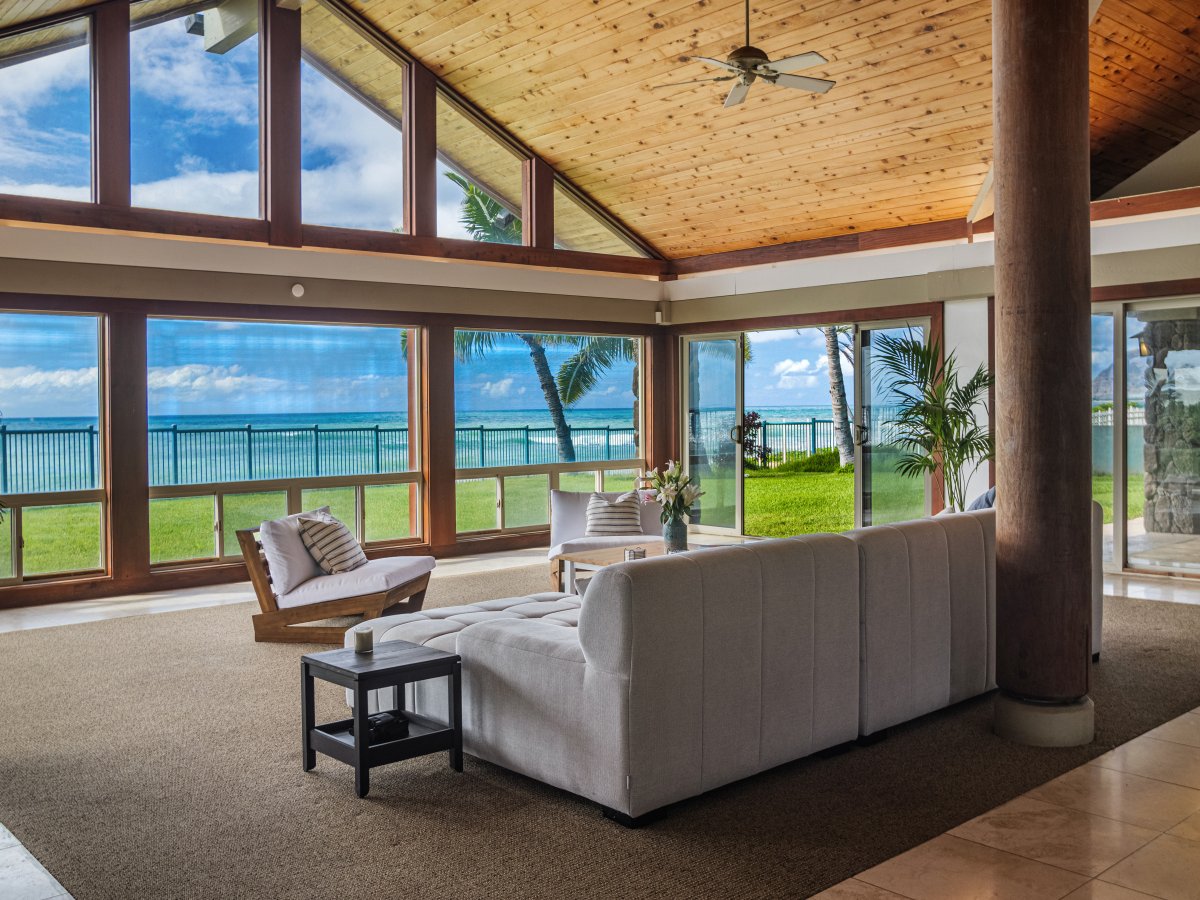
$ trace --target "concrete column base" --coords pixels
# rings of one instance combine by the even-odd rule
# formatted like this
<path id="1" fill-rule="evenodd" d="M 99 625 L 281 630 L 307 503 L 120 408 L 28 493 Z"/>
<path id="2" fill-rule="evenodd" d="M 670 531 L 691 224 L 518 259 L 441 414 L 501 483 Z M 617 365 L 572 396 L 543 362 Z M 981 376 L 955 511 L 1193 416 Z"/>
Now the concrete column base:
<path id="1" fill-rule="evenodd" d="M 994 705 L 994 732 L 1005 739 L 1028 746 L 1041 747 L 1075 747 L 1091 743 L 1094 738 L 1094 704 L 1089 696 L 1070 704 L 1041 704 L 1027 702 L 998 691 Z"/>

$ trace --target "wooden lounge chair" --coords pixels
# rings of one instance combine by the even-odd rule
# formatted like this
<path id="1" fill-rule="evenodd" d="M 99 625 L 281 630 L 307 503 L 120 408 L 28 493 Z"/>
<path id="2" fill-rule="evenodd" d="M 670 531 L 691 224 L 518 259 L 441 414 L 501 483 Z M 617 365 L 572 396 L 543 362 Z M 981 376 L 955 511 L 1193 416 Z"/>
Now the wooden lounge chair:
<path id="1" fill-rule="evenodd" d="M 433 565 L 432 557 L 394 557 L 372 560 L 366 566 L 345 575 L 318 576 L 285 597 L 293 601 L 282 606 L 274 590 L 267 560 L 255 528 L 236 531 L 238 542 L 262 611 L 252 617 L 255 640 L 259 642 L 284 642 L 342 644 L 347 627 L 302 624 L 346 616 L 360 616 L 366 619 L 418 611 L 422 608 Z M 380 590 L 329 599 L 320 582 L 327 579 L 344 589 L 355 582 L 369 585 L 390 584 L 405 576 L 406 569 L 415 576 Z M 302 593 L 314 595 L 314 602 L 306 602 L 303 597 L 295 598 Z M 360 574 L 360 578 L 346 577 Z"/>

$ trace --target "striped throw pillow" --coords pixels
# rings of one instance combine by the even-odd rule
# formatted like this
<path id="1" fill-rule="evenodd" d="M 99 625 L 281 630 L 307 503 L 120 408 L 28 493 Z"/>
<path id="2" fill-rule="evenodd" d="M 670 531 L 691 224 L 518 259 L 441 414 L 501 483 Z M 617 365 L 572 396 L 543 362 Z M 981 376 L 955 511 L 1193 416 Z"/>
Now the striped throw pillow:
<path id="1" fill-rule="evenodd" d="M 351 571 L 365 565 L 368 561 L 361 547 L 346 525 L 328 513 L 319 512 L 299 517 L 300 536 L 306 548 L 325 574 L 337 574 Z"/>
<path id="2" fill-rule="evenodd" d="M 599 493 L 593 493 L 589 500 L 586 512 L 586 536 L 629 535 L 642 533 L 639 495 L 635 491 L 621 495 L 615 500 L 610 500 Z"/>

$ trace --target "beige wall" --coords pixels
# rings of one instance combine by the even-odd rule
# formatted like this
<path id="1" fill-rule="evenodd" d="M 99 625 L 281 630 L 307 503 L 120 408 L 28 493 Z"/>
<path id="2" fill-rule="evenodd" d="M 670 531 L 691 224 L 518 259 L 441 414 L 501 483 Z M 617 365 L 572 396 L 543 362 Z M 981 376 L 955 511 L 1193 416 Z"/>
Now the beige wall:
<path id="1" fill-rule="evenodd" d="M 338 309 L 342 308 L 651 324 L 660 309 L 667 323 L 679 324 L 877 307 L 988 296 L 993 290 L 990 244 L 983 243 L 826 258 L 672 283 L 618 276 L 559 272 L 308 250 L 292 250 L 122 234 L 72 232 L 26 226 L 0 225 L 0 292 Z M 1098 286 L 1200 278 L 1200 215 L 1172 221 L 1096 228 L 1093 232 L 1093 283 Z M 291 287 L 299 282 L 306 289 L 302 299 L 294 298 Z"/>

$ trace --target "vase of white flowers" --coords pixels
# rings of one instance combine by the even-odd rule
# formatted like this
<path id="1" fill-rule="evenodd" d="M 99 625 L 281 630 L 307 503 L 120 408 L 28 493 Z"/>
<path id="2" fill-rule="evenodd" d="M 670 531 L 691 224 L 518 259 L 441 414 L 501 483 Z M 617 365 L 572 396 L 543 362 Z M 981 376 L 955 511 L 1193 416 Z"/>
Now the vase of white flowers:
<path id="1" fill-rule="evenodd" d="M 695 503 L 704 492 L 691 480 L 691 476 L 683 473 L 679 462 L 669 460 L 661 473 L 656 467 L 646 474 L 644 484 L 651 491 L 652 499 L 660 505 L 664 544 L 668 554 L 687 550 L 687 521 Z"/>

